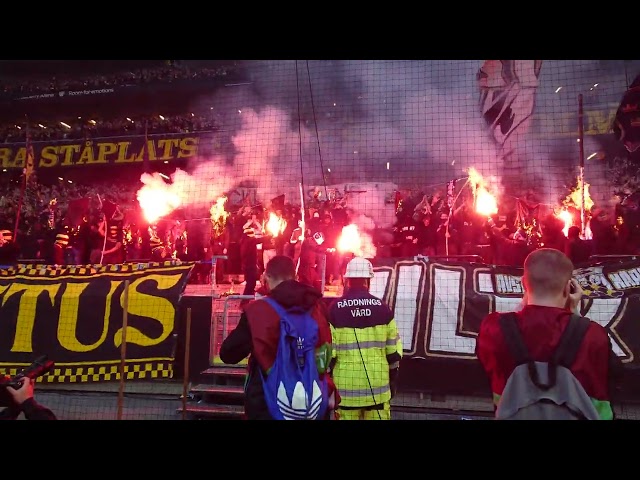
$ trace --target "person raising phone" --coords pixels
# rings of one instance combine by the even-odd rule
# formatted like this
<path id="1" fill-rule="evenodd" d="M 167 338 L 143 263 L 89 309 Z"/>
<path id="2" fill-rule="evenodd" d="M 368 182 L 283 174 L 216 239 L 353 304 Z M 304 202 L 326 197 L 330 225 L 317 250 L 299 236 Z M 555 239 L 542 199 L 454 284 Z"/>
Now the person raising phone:
<path id="1" fill-rule="evenodd" d="M 16 420 L 20 413 L 24 413 L 26 420 L 58 420 L 52 411 L 36 402 L 34 398 L 34 381 L 27 377 L 22 378 L 22 385 L 17 389 L 10 387 L 0 387 L 3 391 L 1 396 L 10 396 L 9 406 L 0 412 L 0 420 Z"/>
<path id="2" fill-rule="evenodd" d="M 522 281 L 525 293 L 523 308 L 514 314 L 516 322 L 531 359 L 537 362 L 549 362 L 573 314 L 580 314 L 580 304 L 583 293 L 581 286 L 572 276 L 574 267 L 570 259 L 561 251 L 548 248 L 541 248 L 529 254 L 525 260 Z M 610 399 L 610 381 L 621 372 L 621 363 L 613 352 L 606 329 L 592 320 L 589 325 L 570 370 L 590 397 L 600 419 L 614 419 Z M 497 407 L 508 380 L 516 366 L 502 332 L 500 319 L 503 312 L 493 312 L 482 320 L 477 338 L 476 353 L 490 381 L 494 402 Z"/>

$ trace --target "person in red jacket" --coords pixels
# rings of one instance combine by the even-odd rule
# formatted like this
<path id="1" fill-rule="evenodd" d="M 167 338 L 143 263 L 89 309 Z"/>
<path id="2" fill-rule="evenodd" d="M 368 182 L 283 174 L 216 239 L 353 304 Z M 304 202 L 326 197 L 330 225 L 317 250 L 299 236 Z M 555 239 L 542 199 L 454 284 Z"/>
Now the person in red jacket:
<path id="1" fill-rule="evenodd" d="M 522 280 L 525 293 L 522 310 L 516 313 L 518 325 L 525 343 L 534 361 L 548 362 L 552 355 L 569 321 L 572 312 L 577 313 L 583 293 L 579 283 L 572 278 L 574 267 L 570 259 L 563 253 L 555 249 L 541 248 L 530 253 L 525 260 Z M 610 399 L 610 377 L 617 374 L 619 362 L 612 350 L 607 331 L 595 321 L 591 323 L 586 333 L 571 370 L 590 397 L 601 419 L 614 419 Z M 483 319 L 477 339 L 476 354 L 490 381 L 494 402 L 497 407 L 507 381 L 516 366 L 503 337 L 499 322 L 500 312 L 493 312 Z"/>
<path id="2" fill-rule="evenodd" d="M 16 390 L 11 387 L 0 387 L 6 389 L 6 396 L 10 397 L 9 406 L 0 412 L 0 420 L 16 420 L 22 412 L 27 420 L 58 420 L 51 410 L 36 402 L 34 398 L 34 381 L 27 377 L 22 380 L 22 386 Z"/>
<path id="3" fill-rule="evenodd" d="M 243 312 L 237 326 L 222 343 L 219 356 L 225 364 L 236 364 L 249 356 L 248 371 L 248 378 L 245 385 L 245 415 L 248 420 L 272 420 L 264 396 L 262 382 L 258 369 L 267 374 L 275 360 L 280 337 L 280 316 L 265 300 L 257 299 L 243 305 Z M 328 320 L 328 310 L 320 291 L 295 280 L 295 265 L 290 257 L 278 254 L 270 260 L 266 267 L 262 283 L 267 286 L 268 296 L 275 300 L 286 309 L 297 306 L 312 310 L 312 316 L 318 325 L 318 338 L 316 349 L 322 348 L 331 350 L 331 332 Z M 340 402 L 332 381 L 329 376 L 329 394 L 336 394 L 336 404 Z M 327 418 L 334 412 L 332 407 Z"/>

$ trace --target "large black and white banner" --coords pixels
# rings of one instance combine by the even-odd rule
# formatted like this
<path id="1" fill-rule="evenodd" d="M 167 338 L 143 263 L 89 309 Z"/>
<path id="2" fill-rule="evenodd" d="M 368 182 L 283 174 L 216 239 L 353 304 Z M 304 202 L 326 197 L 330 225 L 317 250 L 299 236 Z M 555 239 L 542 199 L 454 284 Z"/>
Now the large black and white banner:
<path id="1" fill-rule="evenodd" d="M 404 357 L 401 367 L 401 389 L 425 391 L 425 388 L 451 394 L 488 393 L 488 383 L 474 353 L 479 324 L 487 314 L 496 311 L 512 311 L 519 308 L 523 293 L 521 282 L 522 269 L 464 262 L 434 261 L 419 257 L 406 259 L 377 259 L 374 263 L 375 275 L 370 292 L 387 302 L 394 313 L 404 348 Z M 582 285 L 585 292 L 580 313 L 607 328 L 614 352 L 632 374 L 640 371 L 640 260 L 602 265 L 598 264 L 575 271 L 574 275 Z M 636 375 L 625 375 L 625 379 L 631 380 Z"/>

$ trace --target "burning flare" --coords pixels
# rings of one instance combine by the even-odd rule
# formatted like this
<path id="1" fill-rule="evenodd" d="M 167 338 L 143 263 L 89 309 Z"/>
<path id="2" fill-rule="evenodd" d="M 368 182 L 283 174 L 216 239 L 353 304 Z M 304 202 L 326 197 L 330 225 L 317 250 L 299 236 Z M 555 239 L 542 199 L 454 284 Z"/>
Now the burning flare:
<path id="1" fill-rule="evenodd" d="M 222 233 L 226 224 L 226 221 L 230 213 L 225 210 L 225 204 L 227 201 L 227 196 L 220 196 L 216 201 L 210 208 L 210 217 L 212 225 L 212 228 L 216 237 L 219 237 Z"/>
<path id="2" fill-rule="evenodd" d="M 368 258 L 374 258 L 376 255 L 376 248 L 373 244 L 371 236 L 366 233 L 361 234 L 357 225 L 355 224 L 350 224 L 342 228 L 342 233 L 337 244 L 337 250 L 342 253 L 351 253 L 357 256 Z"/>
<path id="3" fill-rule="evenodd" d="M 563 231 L 565 237 L 568 236 L 568 231 L 570 227 L 574 225 L 575 220 L 574 215 L 569 211 L 570 207 L 578 212 L 578 218 L 582 203 L 582 180 L 579 175 L 577 178 L 577 184 L 567 196 L 563 202 L 563 206 L 559 211 L 555 213 L 556 217 L 563 221 L 565 225 Z M 585 211 L 585 230 L 582 236 L 583 239 L 592 239 L 592 234 L 590 227 L 590 211 L 594 204 L 590 196 L 589 190 L 590 184 L 584 182 L 584 189 Z M 581 225 L 580 220 L 576 224 Z"/>
<path id="4" fill-rule="evenodd" d="M 277 215 L 273 212 L 270 212 L 268 220 L 263 228 L 265 230 L 274 238 L 278 236 L 283 233 L 287 226 L 287 222 L 281 217 Z"/>
<path id="5" fill-rule="evenodd" d="M 357 227 L 354 223 L 346 226 L 342 228 L 342 233 L 338 241 L 337 246 L 338 250 L 342 253 L 352 253 L 358 256 L 362 256 L 362 241 Z"/>
<path id="6" fill-rule="evenodd" d="M 484 216 L 489 216 L 498 213 L 498 210 L 496 198 L 488 191 L 485 181 L 479 172 L 471 166 L 468 171 L 468 177 L 472 190 L 476 212 Z"/>
<path id="7" fill-rule="evenodd" d="M 141 181 L 145 184 L 137 193 L 137 198 L 145 218 L 148 222 L 152 224 L 156 222 L 161 218 L 169 214 L 181 205 L 181 201 L 180 196 L 171 190 L 171 185 L 166 183 L 160 176 L 147 174 L 146 173 L 141 176 Z"/>
<path id="8" fill-rule="evenodd" d="M 564 202 L 565 205 L 570 205 L 574 206 L 578 210 L 580 210 L 582 205 L 582 194 L 581 190 L 582 186 L 582 180 L 579 175 L 577 178 L 577 185 L 566 198 Z M 584 184 L 585 212 L 589 213 L 594 204 L 590 196 L 589 190 L 590 184 L 586 182 Z"/>
<path id="9" fill-rule="evenodd" d="M 564 209 L 559 211 L 559 212 L 555 214 L 556 217 L 564 222 L 563 234 L 566 236 L 564 237 L 568 236 L 568 232 L 569 228 L 573 225 L 573 217 L 569 211 L 565 209 Z"/>

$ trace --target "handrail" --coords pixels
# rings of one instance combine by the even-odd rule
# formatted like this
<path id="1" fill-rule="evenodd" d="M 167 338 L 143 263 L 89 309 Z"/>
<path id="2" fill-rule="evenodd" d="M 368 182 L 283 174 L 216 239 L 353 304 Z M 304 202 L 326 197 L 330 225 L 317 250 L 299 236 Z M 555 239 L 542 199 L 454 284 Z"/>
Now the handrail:
<path id="1" fill-rule="evenodd" d="M 593 255 L 589 257 L 589 261 L 610 260 L 614 259 L 621 260 L 630 259 L 628 260 L 633 260 L 637 259 L 640 255 L 622 254 L 615 254 L 611 255 L 607 254 L 605 255 Z"/>
<path id="2" fill-rule="evenodd" d="M 471 260 L 475 260 L 480 263 L 485 263 L 483 258 L 479 255 L 473 254 L 475 255 L 443 255 L 427 256 L 419 255 L 415 258 L 424 258 L 428 260 Z"/>
<path id="3" fill-rule="evenodd" d="M 222 342 L 226 339 L 227 335 L 228 325 L 228 304 L 229 300 L 253 300 L 260 297 L 256 294 L 252 295 L 243 295 L 239 294 L 237 295 L 233 295 L 229 295 L 225 297 L 223 313 L 223 321 Z"/>

